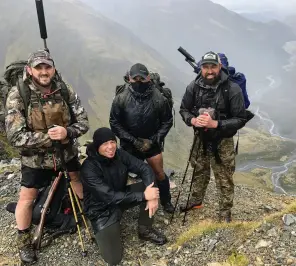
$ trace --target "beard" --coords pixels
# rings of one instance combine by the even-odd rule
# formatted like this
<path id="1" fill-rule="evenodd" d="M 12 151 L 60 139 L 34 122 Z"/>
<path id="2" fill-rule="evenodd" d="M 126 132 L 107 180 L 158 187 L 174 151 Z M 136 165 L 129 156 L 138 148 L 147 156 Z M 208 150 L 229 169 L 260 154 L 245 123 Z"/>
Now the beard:
<path id="1" fill-rule="evenodd" d="M 211 74 L 213 77 L 209 79 L 210 78 L 206 78 L 211 75 L 207 74 L 204 78 L 204 75 L 202 78 L 205 85 L 214 85 L 219 81 L 220 77 L 220 76 L 215 74 Z"/>
<path id="2" fill-rule="evenodd" d="M 43 87 L 47 87 L 51 85 L 53 78 L 54 77 L 50 78 L 49 75 L 41 75 L 37 77 L 33 76 L 32 77 L 33 82 L 39 86 Z"/>

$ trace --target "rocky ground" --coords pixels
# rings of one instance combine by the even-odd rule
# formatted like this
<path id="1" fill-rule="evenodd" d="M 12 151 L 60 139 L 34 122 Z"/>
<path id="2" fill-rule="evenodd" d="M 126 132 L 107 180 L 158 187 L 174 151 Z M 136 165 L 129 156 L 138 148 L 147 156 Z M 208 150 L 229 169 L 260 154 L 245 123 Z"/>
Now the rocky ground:
<path id="1" fill-rule="evenodd" d="M 256 189 L 243 185 L 237 185 L 235 191 L 235 199 L 233 211 L 233 221 L 230 225 L 218 223 L 216 214 L 217 208 L 217 201 L 214 182 L 211 181 L 206 198 L 204 208 L 189 212 L 184 227 L 182 223 L 183 215 L 177 214 L 173 222 L 169 225 L 170 215 L 164 214 L 160 207 L 155 220 L 155 226 L 163 231 L 169 239 L 169 243 L 160 247 L 141 241 L 137 237 L 137 208 L 127 211 L 122 221 L 122 236 L 124 244 L 124 258 L 121 265 L 143 266 L 188 265 L 236 265 L 240 266 L 251 265 L 296 265 L 296 218 L 291 214 L 296 213 L 296 204 L 293 205 L 293 198 L 274 194 L 260 189 Z M 0 166 L 0 252 L 0 265 L 19 265 L 15 241 L 16 235 L 14 216 L 6 211 L 5 207 L 7 203 L 16 199 L 20 176 L 19 171 L 19 163 L 16 159 L 11 162 L 1 161 Z M 36 265 L 105 265 L 95 244 L 85 238 L 88 254 L 86 258 L 82 257 L 77 233 L 72 235 L 65 235 L 57 239 L 49 246 L 43 249 L 39 254 L 39 261 Z M 177 173 L 171 179 L 173 196 L 176 197 L 181 181 L 181 175 Z M 183 190 L 180 202 L 184 203 L 186 199 L 186 189 Z M 189 187 L 188 180 L 183 188 Z"/>

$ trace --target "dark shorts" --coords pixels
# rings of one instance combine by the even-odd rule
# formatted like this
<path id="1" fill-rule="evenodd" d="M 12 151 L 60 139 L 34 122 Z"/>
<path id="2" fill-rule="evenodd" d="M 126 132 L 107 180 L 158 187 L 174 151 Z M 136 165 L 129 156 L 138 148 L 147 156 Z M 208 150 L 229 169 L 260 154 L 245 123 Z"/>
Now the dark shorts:
<path id="1" fill-rule="evenodd" d="M 39 189 L 48 186 L 54 178 L 58 175 L 58 171 L 56 171 L 49 169 L 37 169 L 28 167 L 23 165 L 21 169 L 22 177 L 21 182 L 21 186 L 23 186 L 27 188 L 34 188 Z M 66 164 L 68 172 L 75 172 L 80 170 L 81 165 L 78 159 L 78 157 L 75 157 L 72 159 Z"/>
<path id="2" fill-rule="evenodd" d="M 125 143 L 120 147 L 137 158 L 141 160 L 144 160 L 155 156 L 162 153 L 162 152 L 161 148 L 157 145 L 156 144 L 152 145 L 151 149 L 145 152 L 141 152 L 136 149 L 132 144 L 127 144 Z"/>

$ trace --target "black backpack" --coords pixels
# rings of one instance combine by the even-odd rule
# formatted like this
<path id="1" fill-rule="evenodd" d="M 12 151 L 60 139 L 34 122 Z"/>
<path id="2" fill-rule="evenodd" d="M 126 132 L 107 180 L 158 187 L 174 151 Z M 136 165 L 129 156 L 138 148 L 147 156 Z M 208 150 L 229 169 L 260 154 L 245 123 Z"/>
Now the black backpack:
<path id="1" fill-rule="evenodd" d="M 150 72 L 151 82 L 153 83 L 160 93 L 154 94 L 157 95 L 161 95 L 167 102 L 172 112 L 174 117 L 175 117 L 174 103 L 172 93 L 170 89 L 166 87 L 164 87 L 165 83 L 160 80 L 160 76 L 158 73 L 154 73 Z M 129 73 L 127 72 L 125 76 L 123 78 L 125 82 L 124 84 L 116 86 L 115 92 L 115 96 L 122 93 L 123 92 L 129 87 L 129 83 L 128 78 Z M 156 99 L 156 101 L 154 102 L 158 103 L 164 99 Z M 175 118 L 174 120 L 174 127 L 175 125 Z M 159 106 L 159 104 L 155 104 L 158 106 Z"/>
<path id="2" fill-rule="evenodd" d="M 17 86 L 20 95 L 23 101 L 25 109 L 25 113 L 24 114 L 26 118 L 28 115 L 28 107 L 30 103 L 31 95 L 31 91 L 28 85 L 23 81 L 23 77 L 24 69 L 27 64 L 27 61 L 22 60 L 16 61 L 7 66 L 4 75 L 4 81 L 0 81 L 0 122 L 5 124 L 5 111 L 6 101 L 8 93 L 13 86 Z M 54 80 L 61 83 L 61 94 L 63 98 L 68 105 L 69 102 L 69 94 L 68 89 L 66 85 L 63 81 L 59 73 L 56 70 L 56 74 Z M 73 121 L 72 108 L 69 108 L 71 115 Z"/>

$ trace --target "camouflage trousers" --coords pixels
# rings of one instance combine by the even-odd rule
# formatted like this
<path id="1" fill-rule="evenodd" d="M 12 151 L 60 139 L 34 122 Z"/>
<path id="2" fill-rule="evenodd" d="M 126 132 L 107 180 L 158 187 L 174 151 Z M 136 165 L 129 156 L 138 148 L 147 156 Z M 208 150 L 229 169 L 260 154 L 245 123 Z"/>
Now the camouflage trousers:
<path id="1" fill-rule="evenodd" d="M 215 157 L 213 153 L 208 151 L 204 155 L 203 148 L 203 144 L 200 145 L 200 140 L 198 136 L 192 155 L 191 160 L 191 164 L 194 169 L 193 176 L 193 181 L 191 203 L 201 203 L 203 202 L 210 179 L 211 173 L 211 168 L 212 168 L 215 178 L 216 187 L 219 200 L 219 206 L 220 216 L 224 217 L 230 214 L 231 209 L 233 205 L 234 191 L 233 175 L 235 170 L 235 159 L 234 142 L 233 138 L 227 138 L 222 140 L 218 147 L 218 153 L 221 160 L 220 164 L 216 163 Z"/>

